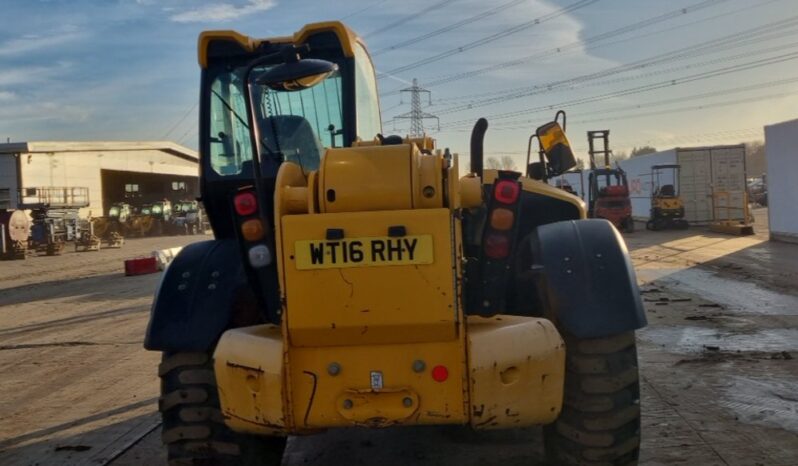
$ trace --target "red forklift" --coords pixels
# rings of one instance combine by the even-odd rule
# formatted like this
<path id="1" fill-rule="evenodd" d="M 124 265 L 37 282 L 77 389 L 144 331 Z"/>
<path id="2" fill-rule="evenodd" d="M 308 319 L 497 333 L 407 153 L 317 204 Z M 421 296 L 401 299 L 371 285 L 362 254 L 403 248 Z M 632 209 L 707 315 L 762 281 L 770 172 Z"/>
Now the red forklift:
<path id="1" fill-rule="evenodd" d="M 588 217 L 593 218 L 603 218 L 609 220 L 620 231 L 630 233 L 634 231 L 634 224 L 627 178 L 625 172 L 617 165 L 613 169 L 610 164 L 610 156 L 612 152 L 609 148 L 609 130 L 601 130 L 599 131 L 587 131 L 591 172 L 588 179 Z M 604 164 L 601 168 L 596 165 L 596 155 L 603 155 Z M 600 142 L 601 146 L 596 145 Z"/>

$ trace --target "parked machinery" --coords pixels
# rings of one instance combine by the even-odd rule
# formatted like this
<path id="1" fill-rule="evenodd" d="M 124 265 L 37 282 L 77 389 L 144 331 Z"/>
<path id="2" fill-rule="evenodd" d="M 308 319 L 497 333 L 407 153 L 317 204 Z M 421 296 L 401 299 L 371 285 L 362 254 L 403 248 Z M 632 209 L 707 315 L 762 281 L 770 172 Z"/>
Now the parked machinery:
<path id="1" fill-rule="evenodd" d="M 32 221 L 29 242 L 29 248 L 39 253 L 43 253 L 47 255 L 59 255 L 63 250 L 66 242 L 79 240 L 82 231 L 78 209 L 89 206 L 89 193 L 88 188 L 80 187 L 32 187 L 30 188 L 21 188 L 18 193 L 18 201 L 17 205 L 20 210 L 29 210 Z"/>
<path id="2" fill-rule="evenodd" d="M 172 216 L 172 206 L 170 201 L 165 199 L 162 201 L 154 202 L 152 205 L 152 210 L 151 214 L 155 221 L 154 230 L 154 234 L 158 236 L 163 235 L 166 229 L 168 229 Z"/>
<path id="3" fill-rule="evenodd" d="M 192 235 L 204 232 L 204 215 L 201 207 L 198 201 L 194 200 L 184 200 L 174 204 L 173 208 L 171 226 L 170 231 L 177 234 L 188 234 Z"/>
<path id="4" fill-rule="evenodd" d="M 165 200 L 142 205 L 139 214 L 134 216 L 131 223 L 131 228 L 139 236 L 162 236 L 169 228 L 172 215 L 172 206 L 170 201 Z"/>
<path id="5" fill-rule="evenodd" d="M 27 214 L 21 210 L 0 210 L 0 259 L 13 260 L 26 258 L 28 239 L 30 232 L 31 223 Z"/>
<path id="6" fill-rule="evenodd" d="M 631 204 L 630 195 L 626 173 L 618 166 L 612 168 L 610 164 L 610 156 L 612 152 L 609 148 L 609 130 L 601 130 L 599 131 L 588 131 L 589 154 L 591 171 L 588 178 L 588 217 L 593 218 L 603 218 L 608 220 L 620 230 L 630 233 L 634 231 L 634 223 Z M 599 168 L 596 163 L 596 155 L 603 156 L 604 164 Z M 597 140 L 601 141 L 602 145 L 600 150 L 596 145 Z"/>
<path id="7" fill-rule="evenodd" d="M 99 236 L 95 235 L 94 225 L 90 218 L 89 220 L 78 220 L 78 234 L 74 241 L 74 246 L 75 252 L 96 251 L 100 251 L 102 240 Z"/>
<path id="8" fill-rule="evenodd" d="M 460 178 L 458 156 L 436 149 L 433 139 L 377 135 L 381 122 L 374 69 L 361 40 L 340 22 L 310 24 L 292 36 L 259 41 L 228 30 L 201 34 L 198 55 L 202 70 L 200 112 L 201 193 L 215 239 L 186 245 L 165 271 L 152 310 L 144 347 L 162 352 L 160 408 L 168 460 L 176 464 L 280 464 L 288 435 L 316 433 L 328 428 L 445 424 L 469 425 L 476 429 L 504 429 L 544 423 L 546 453 L 554 463 L 636 463 L 640 438 L 639 386 L 634 331 L 646 323 L 631 261 L 619 233 L 606 220 L 585 220 L 585 204 L 575 196 L 512 171 L 483 169 L 483 142 L 488 123 L 480 118 L 471 134 L 470 175 Z M 529 171 L 556 176 L 576 163 L 562 128 L 554 121 L 536 131 L 546 160 Z"/>
<path id="9" fill-rule="evenodd" d="M 127 236 L 136 237 L 142 237 L 152 235 L 155 223 L 155 219 L 152 214 L 152 204 L 143 204 L 136 213 L 135 211 L 131 214 L 126 223 L 126 228 Z"/>
<path id="10" fill-rule="evenodd" d="M 107 216 L 97 217 L 90 218 L 85 228 L 88 229 L 91 236 L 96 236 L 101 243 L 111 248 L 120 248 L 124 243 L 124 236 L 128 227 L 127 224 L 131 215 L 131 208 L 129 204 L 123 203 L 113 203 L 109 209 Z"/>
<path id="11" fill-rule="evenodd" d="M 656 165 L 651 167 L 651 201 L 650 218 L 646 224 L 647 229 L 651 230 L 674 229 L 687 229 L 689 225 L 688 221 L 684 218 L 685 214 L 684 205 L 680 195 L 679 183 L 680 177 L 680 165 L 676 164 Z"/>

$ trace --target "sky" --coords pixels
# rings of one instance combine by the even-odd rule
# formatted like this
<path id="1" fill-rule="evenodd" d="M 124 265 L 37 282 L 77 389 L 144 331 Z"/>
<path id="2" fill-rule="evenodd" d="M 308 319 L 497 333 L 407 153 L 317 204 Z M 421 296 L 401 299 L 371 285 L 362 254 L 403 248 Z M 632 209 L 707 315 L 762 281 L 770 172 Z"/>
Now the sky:
<path id="1" fill-rule="evenodd" d="M 437 0 L 223 0 L 1 0 L 0 12 L 0 140 L 172 140 L 196 149 L 199 70 L 196 60 L 196 37 L 203 29 L 233 29 L 255 37 L 288 35 L 310 22 L 340 18 L 364 38 L 374 58 L 382 100 L 384 133 L 405 134 L 408 122 L 392 118 L 409 110 L 409 97 L 398 92 L 414 79 L 431 92 L 432 104 L 423 110 L 440 118 L 425 121 L 425 128 L 442 146 L 467 156 L 470 129 L 479 116 L 489 118 L 486 154 L 511 157 L 522 167 L 529 135 L 561 108 L 567 111 L 569 140 L 580 158 L 586 153 L 586 131 L 609 129 L 611 148 L 628 153 L 634 146 L 651 145 L 658 149 L 734 143 L 763 139 L 762 126 L 798 117 L 798 0 Z"/>

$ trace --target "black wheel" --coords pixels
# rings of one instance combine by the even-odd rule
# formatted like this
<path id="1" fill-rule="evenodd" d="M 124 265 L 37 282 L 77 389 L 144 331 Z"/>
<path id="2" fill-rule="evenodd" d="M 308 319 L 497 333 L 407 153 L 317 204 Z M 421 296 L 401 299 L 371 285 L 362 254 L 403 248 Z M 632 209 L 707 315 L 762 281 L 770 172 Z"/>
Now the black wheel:
<path id="1" fill-rule="evenodd" d="M 634 332 L 626 332 L 615 336 L 596 339 L 579 339 L 564 334 L 566 345 L 566 372 L 563 411 L 556 422 L 544 428 L 544 438 L 547 458 L 554 465 L 626 465 L 637 464 L 640 441 L 640 418 L 639 385 L 636 346 Z"/>
<path id="2" fill-rule="evenodd" d="M 655 228 L 654 227 L 654 221 L 652 220 L 648 220 L 646 223 L 646 229 L 648 230 L 652 230 L 652 232 Z"/>
<path id="3" fill-rule="evenodd" d="M 175 353 L 164 355 L 158 371 L 161 381 L 161 394 L 159 406 L 163 422 L 162 441 L 168 450 L 168 462 L 169 466 L 198 465 L 220 465 L 224 466 L 245 465 L 278 466 L 281 462 L 286 443 L 286 437 L 258 437 L 235 433 L 226 427 L 220 410 L 212 359 L 208 353 Z"/>
<path id="4" fill-rule="evenodd" d="M 634 218 L 630 217 L 626 219 L 625 231 L 628 233 L 633 233 L 635 230 L 635 223 Z"/>

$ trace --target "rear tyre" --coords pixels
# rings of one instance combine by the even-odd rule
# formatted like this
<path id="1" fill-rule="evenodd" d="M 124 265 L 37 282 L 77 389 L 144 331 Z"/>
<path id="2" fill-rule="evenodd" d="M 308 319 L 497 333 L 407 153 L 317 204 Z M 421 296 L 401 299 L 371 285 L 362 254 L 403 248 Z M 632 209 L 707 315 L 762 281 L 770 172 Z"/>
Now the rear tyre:
<path id="1" fill-rule="evenodd" d="M 208 353 L 165 353 L 158 370 L 161 381 L 161 394 L 159 406 L 163 421 L 162 441 L 168 450 L 168 462 L 169 466 L 210 465 L 278 466 L 281 462 L 286 443 L 286 437 L 255 437 L 234 432 L 225 425 L 220 408 L 212 360 Z"/>
<path id="2" fill-rule="evenodd" d="M 563 410 L 555 423 L 544 427 L 544 439 L 547 458 L 554 465 L 637 465 L 640 441 L 640 418 L 639 385 L 636 346 L 634 332 L 626 332 L 612 337 L 593 339 L 579 339 L 566 334 L 566 371 Z"/>

